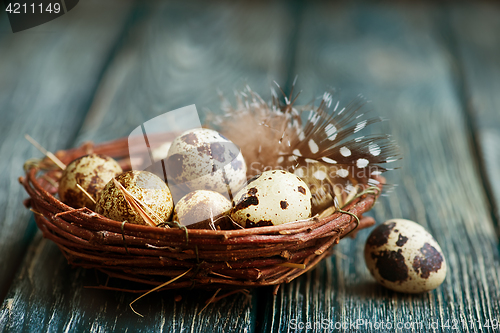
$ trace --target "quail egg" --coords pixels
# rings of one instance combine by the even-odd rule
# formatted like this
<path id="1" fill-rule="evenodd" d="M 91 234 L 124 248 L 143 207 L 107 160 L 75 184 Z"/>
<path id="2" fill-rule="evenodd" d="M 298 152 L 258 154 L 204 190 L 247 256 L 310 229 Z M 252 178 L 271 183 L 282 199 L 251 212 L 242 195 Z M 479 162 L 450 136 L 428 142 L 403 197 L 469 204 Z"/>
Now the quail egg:
<path id="1" fill-rule="evenodd" d="M 384 286 L 395 291 L 407 293 L 419 293 L 429 291 L 438 287 L 445 279 L 447 268 L 444 256 L 440 247 L 433 237 L 420 225 L 412 221 L 401 219 L 392 219 L 380 225 L 372 231 L 365 244 L 365 258 L 366 264 L 371 273 L 377 281 Z"/>
<path id="2" fill-rule="evenodd" d="M 246 182 L 246 166 L 245 161 L 238 147 L 215 130 L 200 128 L 187 131 L 175 138 L 170 147 L 166 161 L 167 169 L 167 177 L 177 185 L 183 187 L 186 191 L 205 190 L 212 190 L 226 195 L 230 190 L 233 194 L 240 189 Z"/>
<path id="3" fill-rule="evenodd" d="M 218 192 L 203 190 L 197 190 L 186 195 L 179 200 L 175 206 L 173 220 L 178 221 L 183 225 L 190 227 L 199 227 L 203 228 L 209 226 L 207 222 L 211 222 L 228 213 L 231 208 L 231 202 L 225 197 Z"/>
<path id="4" fill-rule="evenodd" d="M 154 174 L 147 171 L 128 171 L 119 175 L 115 178 L 122 186 L 136 198 L 149 207 L 163 221 L 156 221 L 156 224 L 167 221 L 170 217 L 173 209 L 173 200 L 169 189 L 163 180 Z M 116 187 L 112 179 L 102 191 L 96 206 L 96 212 L 116 221 L 126 221 L 130 223 L 146 225 L 146 223 L 137 211 L 130 207 L 119 188 Z"/>
<path id="5" fill-rule="evenodd" d="M 115 160 L 108 156 L 96 154 L 89 154 L 76 159 L 69 163 L 63 172 L 59 182 L 59 187 L 58 191 L 61 201 L 74 208 L 88 207 L 93 210 L 95 209 L 95 204 L 76 184 L 80 185 L 96 202 L 99 194 L 108 182 L 114 177 L 122 172 L 121 168 Z"/>
<path id="6" fill-rule="evenodd" d="M 297 176 L 291 173 L 281 170 L 266 171 L 255 177 L 242 189 L 237 193 L 234 199 L 235 205 L 231 212 L 231 218 L 244 227 L 271 226 L 304 219 L 311 217 L 311 193 L 307 185 Z"/>

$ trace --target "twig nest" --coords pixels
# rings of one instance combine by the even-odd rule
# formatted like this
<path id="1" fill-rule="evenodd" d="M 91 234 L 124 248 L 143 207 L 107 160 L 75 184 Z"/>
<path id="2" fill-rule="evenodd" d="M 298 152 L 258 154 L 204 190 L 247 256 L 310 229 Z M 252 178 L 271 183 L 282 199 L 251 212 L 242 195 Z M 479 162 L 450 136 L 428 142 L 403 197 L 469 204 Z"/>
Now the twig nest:
<path id="1" fill-rule="evenodd" d="M 291 173 L 281 170 L 271 170 L 254 177 L 243 189 L 238 192 L 234 198 L 235 205 L 231 212 L 231 218 L 244 227 L 252 227 L 277 225 L 298 220 L 306 219 L 311 217 L 311 193 L 307 185 L 297 176 Z"/>
<path id="2" fill-rule="evenodd" d="M 216 131 L 209 129 L 200 128 L 187 131 L 175 138 L 170 147 L 167 158 L 167 170 L 170 184 L 171 179 L 178 186 L 187 191 L 204 190 L 209 190 L 221 193 L 226 194 L 230 191 L 234 193 L 242 187 L 246 181 L 246 163 L 239 149 L 236 145 Z"/>
<path id="3" fill-rule="evenodd" d="M 59 187 L 58 191 L 61 201 L 74 208 L 78 208 L 87 207 L 94 210 L 96 205 L 82 190 L 77 187 L 77 183 L 96 201 L 99 194 L 111 179 L 122 172 L 121 168 L 115 160 L 108 156 L 95 154 L 89 154 L 81 157 L 72 161 L 65 169 L 59 182 Z"/>
<path id="4" fill-rule="evenodd" d="M 197 190 L 186 195 L 179 200 L 175 206 L 174 211 L 173 220 L 178 221 L 185 226 L 193 228 L 198 226 L 202 228 L 230 212 L 231 206 L 231 202 L 218 192 L 203 190 Z"/>
<path id="5" fill-rule="evenodd" d="M 445 279 L 447 268 L 444 256 L 440 247 L 433 237 L 420 225 L 412 221 L 401 219 L 392 219 L 382 224 L 372 231 L 365 245 L 365 260 L 368 268 L 376 280 L 384 286 L 395 291 L 409 293 L 417 293 L 429 291 L 438 287 Z"/>
<path id="6" fill-rule="evenodd" d="M 119 175 L 115 178 L 128 192 L 147 206 L 158 216 L 164 220 L 162 222 L 167 221 L 170 217 L 173 210 L 173 201 L 171 193 L 168 187 L 163 180 L 151 172 L 145 171 L 128 171 Z M 117 188 L 112 179 L 105 187 L 100 196 L 96 206 L 96 212 L 116 221 L 126 221 L 130 223 L 146 225 L 146 223 L 139 213 L 128 204 L 122 192 Z"/>

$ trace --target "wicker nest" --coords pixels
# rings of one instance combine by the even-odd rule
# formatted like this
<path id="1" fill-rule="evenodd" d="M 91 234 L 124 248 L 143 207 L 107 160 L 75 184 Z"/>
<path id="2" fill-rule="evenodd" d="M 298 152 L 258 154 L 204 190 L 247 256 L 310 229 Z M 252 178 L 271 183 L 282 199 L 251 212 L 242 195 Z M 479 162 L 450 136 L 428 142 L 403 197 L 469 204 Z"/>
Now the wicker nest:
<path id="1" fill-rule="evenodd" d="M 289 282 L 312 268 L 325 257 L 331 254 L 332 247 L 352 231 L 371 226 L 375 221 L 371 218 L 362 218 L 362 214 L 370 209 L 377 198 L 375 194 L 367 194 L 356 199 L 344 209 L 359 217 L 359 221 L 351 215 L 338 212 L 326 217 L 275 226 L 233 230 L 211 230 L 189 229 L 187 238 L 184 230 L 173 228 L 160 228 L 119 222 L 104 217 L 87 208 L 75 209 L 66 205 L 54 197 L 61 171 L 50 168 L 50 161 L 43 160 L 37 163 L 26 163 L 26 177 L 21 177 L 20 181 L 30 196 L 24 203 L 34 211 L 36 222 L 44 237 L 55 242 L 71 265 L 97 269 L 113 277 L 158 286 L 176 277 L 180 277 L 162 288 L 167 289 L 194 287 L 216 288 L 225 287 L 243 288 L 273 285 Z M 66 164 L 80 156 L 93 152 L 110 156 L 118 160 L 125 170 L 130 168 L 127 139 L 121 139 L 98 145 L 86 144 L 78 148 L 55 153 Z"/>

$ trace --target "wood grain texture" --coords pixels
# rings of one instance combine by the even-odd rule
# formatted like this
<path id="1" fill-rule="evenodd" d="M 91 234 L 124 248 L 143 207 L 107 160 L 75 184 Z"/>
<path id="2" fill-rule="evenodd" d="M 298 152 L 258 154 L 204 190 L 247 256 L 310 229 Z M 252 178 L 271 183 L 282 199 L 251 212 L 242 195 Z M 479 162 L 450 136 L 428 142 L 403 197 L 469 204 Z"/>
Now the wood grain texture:
<path id="1" fill-rule="evenodd" d="M 0 19 L 0 51 L 2 55 L 0 66 L 0 136 L 0 155 L 2 159 L 0 166 L 0 230 L 0 265 L 3 271 L 0 275 L 0 297 L 2 301 L 35 230 L 33 221 L 29 223 L 30 212 L 23 207 L 22 202 L 27 195 L 16 179 L 23 174 L 23 162 L 29 158 L 43 156 L 24 138 L 24 134 L 29 134 L 49 150 L 53 150 L 68 147 L 80 127 L 106 59 L 120 30 L 117 26 L 121 25 L 125 17 L 127 4 L 123 3 L 123 8 L 112 12 L 108 9 L 96 6 L 96 2 L 91 2 L 87 5 L 80 6 L 70 13 L 39 27 L 14 34 L 10 31 L 9 22 L 4 14 Z"/>
<path id="2" fill-rule="evenodd" d="M 491 3 L 483 3 L 476 6 L 464 5 L 450 8 L 450 18 L 453 41 L 456 51 L 454 55 L 459 66 L 458 70 L 464 83 L 462 87 L 466 110 L 470 113 L 470 121 L 474 131 L 478 152 L 484 166 L 489 193 L 497 221 L 500 217 L 500 151 L 499 147 L 500 137 L 500 71 L 500 42 L 496 33 L 500 28 L 500 5 Z M 496 234 L 500 234 L 499 228 Z"/>
<path id="3" fill-rule="evenodd" d="M 194 2 L 173 1 L 141 3 L 137 9 L 143 16 L 131 30 L 128 39 L 104 76 L 82 130 L 77 137 L 77 142 L 91 140 L 98 142 L 126 136 L 138 125 L 164 112 L 195 103 L 199 112 L 205 107 L 219 108 L 217 88 L 231 96 L 234 87 L 243 87 L 247 83 L 260 93 L 267 94 L 272 79 L 285 80 L 282 64 L 287 56 L 289 18 L 284 3 L 266 3 Z M 142 318 L 133 313 L 127 305 L 141 294 L 86 289 L 106 281 L 101 274 L 97 281 L 93 270 L 71 269 L 53 243 L 37 237 L 3 305 L 0 321 L 6 331 L 32 330 L 81 331 L 99 332 L 103 331 L 164 332 L 178 331 L 197 332 L 250 332 L 255 330 L 256 297 L 250 298 L 243 294 L 235 295 L 209 306 L 200 314 L 205 302 L 211 298 L 215 291 L 190 291 L 153 293 L 134 304 L 135 309 L 146 317 Z M 118 287 L 135 287 L 112 279 L 108 285 Z M 174 299 L 178 293 L 184 299 L 177 303 Z"/>
<path id="4" fill-rule="evenodd" d="M 195 104 L 202 119 L 208 109 L 217 112 L 220 108 L 218 90 L 231 100 L 235 89 L 243 89 L 247 83 L 259 93 L 270 96 L 270 86 L 273 80 L 282 81 L 286 79 L 284 74 L 288 48 L 288 34 L 291 22 L 287 9 L 281 1 L 270 4 L 244 2 L 237 4 L 222 1 L 209 4 L 198 2 L 183 3 L 175 1 L 164 5 L 146 6 L 142 9 L 152 13 L 131 35 L 129 43 L 115 61 L 109 75 L 105 77 L 98 95 L 82 130 L 78 137 L 80 143 L 85 140 L 104 141 L 127 135 L 139 124 L 165 112 L 188 105 Z"/>
<path id="5" fill-rule="evenodd" d="M 322 325 L 345 324 L 341 331 L 395 331 L 369 325 L 402 323 L 402 331 L 495 331 L 491 325 L 500 318 L 500 265 L 498 245 L 478 167 L 472 162 L 475 147 L 471 144 L 465 92 L 469 94 L 475 134 L 482 147 L 490 183 L 496 185 L 497 137 L 497 48 L 493 31 L 498 31 L 497 9 L 490 7 L 465 7 L 454 10 L 451 17 L 431 5 L 405 4 L 305 4 L 295 51 L 290 48 L 293 33 L 292 10 L 284 4 L 177 3 L 147 3 L 136 8 L 142 19 L 132 28 L 124 46 L 105 73 L 76 143 L 107 140 L 126 135 L 137 125 L 157 115 L 188 104 L 218 109 L 217 87 L 230 96 L 232 89 L 248 83 L 265 96 L 272 79 L 282 82 L 299 74 L 298 87 L 303 89 L 302 102 L 332 86 L 341 88 L 340 99 L 345 103 L 362 91 L 372 102 L 366 107 L 391 121 L 372 126 L 375 132 L 391 133 L 399 143 L 404 159 L 398 163 L 401 169 L 387 174 L 389 182 L 399 185 L 377 204 L 373 214 L 379 223 L 394 216 L 412 219 L 427 227 L 443 248 L 449 267 L 447 279 L 438 290 L 422 295 L 395 294 L 376 284 L 365 267 L 362 252 L 369 231 L 361 231 L 356 240 L 342 240 L 333 257 L 299 279 L 282 287 L 274 298 L 269 287 L 253 293 L 251 298 L 239 293 L 200 311 L 213 292 L 186 291 L 153 293 L 137 302 L 134 308 L 146 317 L 135 316 L 127 305 L 138 295 L 86 288 L 104 282 L 104 277 L 89 270 L 70 268 L 54 244 L 36 235 L 0 311 L 0 331 L 12 332 L 27 331 L 135 331 L 247 331 L 326 331 Z M 0 65 L 0 109 L 7 122 L 0 122 L 0 133 L 5 136 L 0 151 L 11 161 L 0 165 L 6 176 L 0 177 L 2 209 L 4 228 L 0 235 L 0 267 L 15 267 L 34 229 L 27 230 L 28 214 L 19 203 L 26 196 L 16 181 L 25 158 L 38 155 L 21 137 L 27 131 L 51 150 L 67 147 L 78 127 L 92 92 L 91 86 L 114 37 L 110 33 L 120 29 L 119 16 L 110 15 L 117 9 L 111 6 L 88 35 L 75 28 L 68 33 L 33 38 L 22 43 L 0 33 L 1 54 L 18 68 Z M 53 75 L 54 68 L 71 68 L 75 61 L 81 66 L 65 74 Z M 457 49 L 443 41 L 451 33 Z M 78 110 L 73 118 L 66 117 L 70 106 Z M 132 287 L 111 279 L 109 286 Z M 299 330 L 298 323 L 313 325 L 310 330 Z M 284 73 L 289 63 L 297 64 L 290 73 Z M 0 16 L 1 32 L 7 22 Z M 50 86 L 40 84 L 43 78 L 49 80 Z M 1 260 L 8 252 L 7 266 Z M 44 49 L 46 39 L 52 47 Z M 4 207 L 18 207 L 14 212 Z"/>
<path id="6" fill-rule="evenodd" d="M 387 173 L 388 182 L 398 184 L 394 191 L 376 205 L 374 216 L 379 223 L 391 218 L 408 218 L 426 227 L 441 245 L 448 263 L 448 275 L 443 285 L 434 291 L 419 295 L 407 295 L 391 292 L 376 284 L 364 264 L 363 247 L 370 230 L 360 232 L 355 240 L 343 240 L 336 250 L 338 254 L 308 274 L 282 287 L 275 298 L 270 297 L 264 331 L 300 332 L 300 325 L 311 325 L 310 332 L 324 331 L 323 324 L 335 331 L 335 325 L 348 325 L 340 331 L 392 331 L 396 328 L 406 332 L 453 331 L 454 326 L 462 331 L 478 331 L 479 327 L 486 331 L 494 331 L 491 323 L 500 317 L 499 261 L 498 244 L 478 169 L 472 161 L 473 155 L 466 119 L 453 79 L 452 64 L 447 56 L 448 50 L 442 40 L 441 13 L 436 7 L 420 4 L 396 4 L 358 5 L 314 3 L 305 10 L 297 45 L 296 70 L 299 76 L 299 88 L 318 95 L 330 86 L 341 88 L 340 98 L 344 103 L 361 92 L 372 102 L 368 106 L 376 115 L 391 119 L 375 127 L 380 132 L 391 133 L 400 146 L 404 160 L 397 163 L 402 169 Z M 383 324 L 392 325 L 392 329 L 381 329 Z"/>

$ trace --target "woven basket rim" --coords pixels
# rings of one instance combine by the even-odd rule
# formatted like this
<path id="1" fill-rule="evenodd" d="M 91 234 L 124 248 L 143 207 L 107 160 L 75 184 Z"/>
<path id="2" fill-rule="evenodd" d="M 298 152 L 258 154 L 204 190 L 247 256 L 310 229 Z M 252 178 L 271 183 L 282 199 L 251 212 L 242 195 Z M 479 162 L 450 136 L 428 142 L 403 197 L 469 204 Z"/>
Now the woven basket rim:
<path id="1" fill-rule="evenodd" d="M 175 228 L 164 228 L 120 222 L 109 219 L 87 208 L 75 209 L 63 203 L 47 190 L 51 185 L 36 176 L 42 169 L 33 164 L 20 179 L 30 197 L 27 205 L 33 208 L 36 222 L 44 237 L 56 243 L 70 264 L 89 268 L 94 267 L 113 277 L 154 285 L 161 285 L 163 272 L 160 268 L 198 267 L 200 259 L 210 267 L 217 267 L 218 272 L 208 270 L 203 273 L 187 274 L 184 279 L 165 287 L 165 289 L 190 287 L 195 280 L 197 286 L 228 286 L 245 287 L 280 284 L 291 280 L 309 270 L 331 252 L 331 247 L 357 227 L 358 230 L 375 224 L 372 218 L 363 218 L 359 224 L 351 215 L 338 212 L 321 219 L 314 217 L 308 220 L 280 225 L 231 230 L 187 229 L 188 239 L 185 238 L 186 231 Z M 121 159 L 128 154 L 126 137 L 94 146 L 91 142 L 66 151 L 60 151 L 55 154 L 65 163 L 92 151 Z M 353 201 L 344 210 L 359 217 L 373 206 L 378 195 L 368 194 Z M 111 257 L 131 261 L 125 269 L 115 263 L 107 263 L 104 257 L 109 257 L 113 253 Z M 139 268 L 145 257 L 153 262 L 150 275 Z M 273 267 L 287 262 L 306 265 L 304 269 L 276 266 L 278 273 L 273 272 Z M 172 247 L 177 250 L 157 249 L 146 241 L 165 247 Z M 248 262 L 250 266 L 239 271 L 231 265 L 238 267 Z M 229 253 L 224 253 L 224 247 L 237 254 L 233 259 Z M 230 269 L 218 267 L 225 261 Z M 383 188 L 383 177 L 380 178 L 379 190 Z M 217 277 L 228 274 L 230 278 Z"/>

